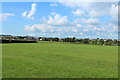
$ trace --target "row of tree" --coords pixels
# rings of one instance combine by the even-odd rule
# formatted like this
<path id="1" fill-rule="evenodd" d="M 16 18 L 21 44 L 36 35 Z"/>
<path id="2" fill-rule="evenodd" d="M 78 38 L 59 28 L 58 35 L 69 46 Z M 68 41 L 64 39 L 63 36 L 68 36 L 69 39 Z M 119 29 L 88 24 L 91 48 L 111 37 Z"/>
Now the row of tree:
<path id="1" fill-rule="evenodd" d="M 85 44 L 98 45 L 107 45 L 118 46 L 120 43 L 120 41 L 116 40 L 118 39 L 111 40 L 113 39 L 98 39 L 100 38 L 95 39 L 91 39 L 87 38 L 83 39 L 77 39 L 76 37 L 70 38 L 69 37 L 65 38 L 61 38 L 55 37 L 56 38 L 50 37 L 38 37 L 24 36 L 2 36 L 2 39 L 5 40 L 28 40 L 35 41 L 39 40 L 44 41 L 50 41 L 63 42 L 69 42 L 76 43 Z"/>
<path id="2" fill-rule="evenodd" d="M 119 41 L 115 39 L 114 40 L 110 39 L 98 39 L 100 38 L 95 39 L 91 39 L 87 38 L 83 39 L 78 39 L 74 37 L 72 38 L 66 37 L 68 38 L 56 38 L 58 37 L 54 38 L 51 38 L 39 37 L 40 40 L 45 41 L 51 41 L 64 42 L 71 42 L 85 44 L 98 45 L 107 45 L 118 46 L 120 43 L 120 41 Z"/>

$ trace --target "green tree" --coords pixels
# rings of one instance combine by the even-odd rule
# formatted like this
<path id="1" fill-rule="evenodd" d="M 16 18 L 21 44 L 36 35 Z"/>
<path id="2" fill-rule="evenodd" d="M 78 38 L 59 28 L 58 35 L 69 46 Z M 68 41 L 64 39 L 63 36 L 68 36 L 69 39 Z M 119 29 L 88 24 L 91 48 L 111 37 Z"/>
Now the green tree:
<path id="1" fill-rule="evenodd" d="M 104 40 L 102 39 L 98 39 L 97 41 L 97 45 L 103 45 L 104 44 Z"/>

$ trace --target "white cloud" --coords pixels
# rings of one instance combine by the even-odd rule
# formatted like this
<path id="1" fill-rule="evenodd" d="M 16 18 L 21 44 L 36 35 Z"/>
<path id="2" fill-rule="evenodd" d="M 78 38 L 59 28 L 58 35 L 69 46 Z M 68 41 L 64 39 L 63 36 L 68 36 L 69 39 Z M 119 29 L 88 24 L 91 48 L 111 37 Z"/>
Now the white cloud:
<path id="1" fill-rule="evenodd" d="M 54 2 L 51 4 L 49 5 L 53 7 L 54 6 L 58 6 L 58 4 Z"/>
<path id="2" fill-rule="evenodd" d="M 100 15 L 94 10 L 93 10 L 89 12 L 89 15 L 92 17 L 98 17 Z"/>
<path id="3" fill-rule="evenodd" d="M 78 30 L 74 28 L 73 27 L 73 32 L 78 32 Z"/>
<path id="4" fill-rule="evenodd" d="M 82 16 L 83 17 L 87 16 L 84 11 L 83 11 L 79 9 L 74 10 L 76 11 L 72 11 L 73 14 L 77 16 Z"/>
<path id="5" fill-rule="evenodd" d="M 108 2 L 110 3 L 106 2 L 96 2 L 96 0 L 92 2 L 83 2 L 85 1 L 81 2 L 78 0 L 77 1 L 73 0 L 69 0 L 63 1 L 65 0 L 60 0 L 60 4 L 61 4 L 67 7 L 78 9 L 82 9 L 88 12 L 92 15 L 95 16 L 100 15 L 98 16 L 105 15 L 109 15 L 112 8 L 111 5 L 113 5 L 113 9 L 116 5 L 118 5 L 117 1 L 116 3 L 114 2 Z M 114 12 L 115 15 L 117 12 Z"/>
<path id="6" fill-rule="evenodd" d="M 24 11 L 22 14 L 23 17 L 27 16 L 27 11 Z"/>
<path id="7" fill-rule="evenodd" d="M 80 24 L 76 24 L 77 27 L 82 27 L 82 25 Z"/>
<path id="8" fill-rule="evenodd" d="M 111 5 L 111 9 L 109 15 L 113 16 L 112 17 L 110 23 L 112 23 L 118 25 L 118 5 Z M 120 17 L 120 14 L 119 15 Z"/>
<path id="9" fill-rule="evenodd" d="M 36 9 L 37 4 L 33 3 L 31 7 L 31 10 L 29 14 L 28 13 L 28 18 L 34 19 L 33 18 L 34 13 L 35 15 Z"/>
<path id="10" fill-rule="evenodd" d="M 45 23 L 44 21 L 44 23 L 51 25 L 67 25 L 68 23 L 68 21 L 67 16 L 63 16 L 59 14 L 57 14 L 53 12 L 54 13 L 50 13 L 52 14 L 48 16 L 48 20 L 44 18 Z"/>
<path id="11" fill-rule="evenodd" d="M 31 6 L 31 10 L 29 12 L 25 11 L 22 13 L 23 18 L 24 17 L 27 17 L 28 19 L 32 19 L 33 21 L 34 17 L 33 16 L 35 15 L 36 9 L 37 4 L 35 3 L 34 2 Z M 28 13 L 28 14 L 27 15 L 27 13 Z"/>
<path id="12" fill-rule="evenodd" d="M 72 11 L 73 14 L 77 16 L 84 17 L 99 17 L 100 16 L 99 13 L 94 10 L 89 11 L 87 12 L 86 10 L 87 14 L 86 12 L 85 14 L 85 10 L 77 9 L 74 11 Z"/>
<path id="13" fill-rule="evenodd" d="M 76 23 L 82 23 L 94 25 L 98 25 L 100 22 L 98 18 L 91 18 L 87 19 L 83 18 L 78 18 L 73 21 Z"/>
<path id="14" fill-rule="evenodd" d="M 35 24 L 31 26 L 27 25 L 25 25 L 25 31 L 36 33 L 41 33 L 41 34 L 45 33 L 45 35 L 58 35 L 59 33 L 60 36 L 65 35 L 70 35 L 72 33 L 78 34 L 77 33 L 79 32 L 78 28 L 76 28 L 73 26 L 69 26 L 69 28 L 65 26 L 64 27 L 60 27 L 54 26 L 47 24 Z M 72 35 L 73 35 L 74 34 L 72 34 Z"/>
<path id="15" fill-rule="evenodd" d="M 99 19 L 95 18 L 92 18 L 88 19 L 84 22 L 89 24 L 98 25 L 99 23 Z"/>
<path id="16" fill-rule="evenodd" d="M 88 32 L 90 30 L 86 29 L 83 29 L 83 32 Z"/>
<path id="17" fill-rule="evenodd" d="M 93 31 L 98 31 L 102 30 L 102 29 L 94 25 L 89 24 L 85 26 L 82 28 L 83 33 L 84 32 L 86 32 L 90 31 L 95 32 Z"/>
<path id="18" fill-rule="evenodd" d="M 83 35 L 82 31 L 81 33 L 78 34 Z"/>
<path id="19" fill-rule="evenodd" d="M 94 38 L 99 37 L 103 38 L 103 37 L 107 38 L 112 37 L 110 38 L 115 37 L 111 34 L 116 33 L 117 33 L 118 29 L 117 30 L 117 25 L 113 24 L 116 22 L 117 16 L 117 12 L 118 6 L 116 4 L 110 3 L 83 3 L 79 2 L 75 3 L 74 1 L 72 2 L 66 2 L 60 3 L 66 6 L 71 7 L 73 11 L 72 12 L 74 15 L 82 17 L 84 16 L 84 18 L 79 18 L 79 17 L 72 22 L 69 22 L 68 17 L 69 16 L 64 16 L 60 14 L 58 14 L 54 12 L 50 14 L 47 18 L 45 17 L 43 17 L 42 21 L 44 22 L 41 24 L 35 24 L 31 26 L 27 26 L 25 27 L 26 31 L 35 31 L 41 34 L 48 35 L 56 35 L 56 37 L 59 33 L 59 36 L 65 36 L 63 35 L 70 36 L 80 36 Z M 106 18 L 111 17 L 104 23 L 101 19 L 104 15 Z M 28 13 L 26 12 L 23 14 L 25 15 Z M 109 19 L 111 19 L 111 23 L 110 21 Z M 60 26 L 62 27 L 57 27 Z M 115 35 L 116 37 L 116 34 Z"/>
<path id="20" fill-rule="evenodd" d="M 35 32 L 35 31 L 46 32 L 51 31 L 51 30 L 53 27 L 49 25 L 45 24 L 35 24 L 31 26 L 25 25 L 25 29 L 26 31 Z"/>
<path id="21" fill-rule="evenodd" d="M 72 36 L 77 36 L 85 38 L 86 37 L 92 38 L 96 38 L 96 36 L 101 38 L 104 37 L 108 38 L 112 38 L 114 36 L 109 36 L 113 34 L 111 33 L 116 33 L 117 31 L 117 29 L 118 31 L 117 26 L 111 24 L 105 25 L 103 26 L 105 27 L 100 27 L 93 25 L 88 24 L 90 25 L 81 25 L 80 23 L 80 27 L 73 26 L 69 26 L 69 29 L 68 26 L 61 27 L 49 25 L 50 24 L 35 24 L 31 26 L 26 25 L 28 26 L 25 26 L 25 30 L 29 32 L 33 32 L 33 33 L 42 35 L 46 36 L 50 35 L 48 36 L 60 36 L 58 37 L 63 36 L 69 37 Z M 117 36 L 116 34 L 114 35 Z"/>
<path id="22" fill-rule="evenodd" d="M 84 17 L 99 17 L 100 15 L 94 10 L 88 11 L 87 13 L 87 10 L 85 14 L 85 10 L 77 9 L 74 11 L 72 11 L 73 14 L 77 16 Z"/>
<path id="23" fill-rule="evenodd" d="M 93 29 L 93 31 L 102 31 L 102 29 L 95 26 Z"/>
<path id="24" fill-rule="evenodd" d="M 35 27 L 33 26 L 31 27 L 27 25 L 25 25 L 25 31 L 32 32 L 36 31 L 35 30 Z"/>
<path id="25" fill-rule="evenodd" d="M 9 16 L 15 16 L 15 14 L 11 13 L 0 13 L 0 21 L 6 21 L 7 20 Z"/>
<path id="26" fill-rule="evenodd" d="M 85 26 L 93 29 L 95 26 L 96 25 L 90 25 L 92 24 Z"/>
<path id="27" fill-rule="evenodd" d="M 63 16 L 54 12 L 53 12 L 46 18 L 45 16 L 41 19 L 42 23 L 40 24 L 33 24 L 32 26 L 26 25 L 25 26 L 25 31 L 32 32 L 48 33 L 52 34 L 50 33 L 63 34 L 65 32 L 66 33 L 72 31 L 73 32 L 77 32 L 77 30 L 73 28 L 68 29 L 68 25 L 71 25 L 67 22 L 69 22 L 67 16 Z M 57 27 L 60 26 L 62 27 Z"/>
<path id="28" fill-rule="evenodd" d="M 110 14 L 114 16 L 118 16 L 118 5 L 113 5 L 115 4 L 111 5 L 111 7 Z"/>
<path id="29" fill-rule="evenodd" d="M 117 34 L 118 30 L 118 26 L 114 24 L 110 23 L 109 22 L 106 26 L 105 24 L 105 27 L 101 28 L 105 31 L 111 33 L 112 32 L 116 32 Z"/>
<path id="30" fill-rule="evenodd" d="M 5 13 L 2 15 L 7 16 L 15 16 L 15 14 L 11 13 Z"/>

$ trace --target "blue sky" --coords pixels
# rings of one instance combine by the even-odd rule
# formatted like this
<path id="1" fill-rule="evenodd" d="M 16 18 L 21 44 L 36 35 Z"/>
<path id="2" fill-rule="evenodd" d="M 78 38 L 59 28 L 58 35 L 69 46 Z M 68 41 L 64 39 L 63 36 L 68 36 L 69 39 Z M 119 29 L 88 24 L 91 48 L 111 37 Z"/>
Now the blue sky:
<path id="1" fill-rule="evenodd" d="M 117 3 L 109 2 L 67 2 L 3 2 L 2 5 L 2 12 L 0 12 L 0 17 L 2 17 L 2 20 L 1 18 L 0 22 L 2 22 L 2 34 L 21 35 L 37 36 L 48 37 L 74 37 L 74 36 L 78 38 L 104 38 L 109 39 L 107 38 L 117 39 L 118 37 L 117 17 L 118 13 L 118 5 Z"/>

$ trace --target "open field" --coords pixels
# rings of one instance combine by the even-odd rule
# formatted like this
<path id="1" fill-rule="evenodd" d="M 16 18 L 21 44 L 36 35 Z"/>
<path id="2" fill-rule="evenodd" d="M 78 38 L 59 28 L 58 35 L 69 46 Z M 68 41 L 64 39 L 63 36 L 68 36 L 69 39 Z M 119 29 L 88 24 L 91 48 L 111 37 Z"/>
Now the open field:
<path id="1" fill-rule="evenodd" d="M 3 54 L 2 52 L 3 58 L 3 78 L 117 78 L 118 76 L 118 47 L 116 46 L 108 46 L 88 45 L 84 45 L 67 43 L 57 42 L 42 42 L 40 43 L 16 43 L 2 44 L 3 50 Z"/>

